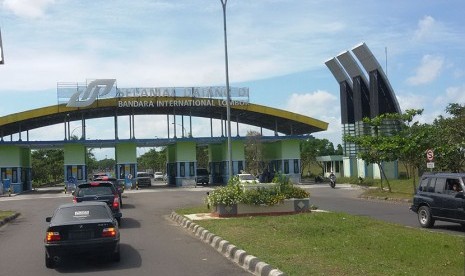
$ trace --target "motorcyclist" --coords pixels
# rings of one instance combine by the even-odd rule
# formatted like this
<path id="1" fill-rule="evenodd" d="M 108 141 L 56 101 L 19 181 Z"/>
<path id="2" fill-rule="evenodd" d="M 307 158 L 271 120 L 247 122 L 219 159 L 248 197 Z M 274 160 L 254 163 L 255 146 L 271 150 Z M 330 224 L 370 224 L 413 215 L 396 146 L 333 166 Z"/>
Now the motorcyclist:
<path id="1" fill-rule="evenodd" d="M 336 183 L 336 177 L 333 171 L 332 170 L 329 176 L 330 182 L 331 187 L 334 188 Z"/>

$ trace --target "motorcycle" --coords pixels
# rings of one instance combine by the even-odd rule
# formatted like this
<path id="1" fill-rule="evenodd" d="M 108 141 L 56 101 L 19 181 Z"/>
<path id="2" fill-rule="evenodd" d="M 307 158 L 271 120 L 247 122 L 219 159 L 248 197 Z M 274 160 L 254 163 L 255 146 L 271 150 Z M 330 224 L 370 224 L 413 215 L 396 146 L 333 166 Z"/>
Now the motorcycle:
<path id="1" fill-rule="evenodd" d="M 331 175 L 330 178 L 330 187 L 334 189 L 336 185 L 336 179 L 335 175 Z"/>

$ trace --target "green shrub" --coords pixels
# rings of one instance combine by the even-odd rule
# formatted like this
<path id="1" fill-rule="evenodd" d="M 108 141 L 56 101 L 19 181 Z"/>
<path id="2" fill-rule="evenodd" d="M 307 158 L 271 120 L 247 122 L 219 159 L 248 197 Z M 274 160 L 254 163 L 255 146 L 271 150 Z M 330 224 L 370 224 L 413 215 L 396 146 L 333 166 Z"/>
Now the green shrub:
<path id="1" fill-rule="evenodd" d="M 311 195 L 305 190 L 295 186 L 291 183 L 288 177 L 279 174 L 273 179 L 273 183 L 279 184 L 274 188 L 260 188 L 243 191 L 237 176 L 231 178 L 226 186 L 218 188 L 210 192 L 205 200 L 208 206 L 215 206 L 220 204 L 227 205 L 233 205 L 239 203 L 259 205 L 267 205 L 269 206 L 277 204 L 281 202 L 285 199 L 296 198 L 307 198 Z"/>
<path id="2" fill-rule="evenodd" d="M 285 197 L 282 193 L 281 194 L 277 188 L 271 189 L 263 188 L 259 188 L 257 189 L 253 189 L 245 191 L 241 202 L 245 204 L 264 205 L 272 206 L 281 202 L 285 199 Z"/>
<path id="3" fill-rule="evenodd" d="M 209 193 L 206 199 L 206 203 L 210 206 L 214 206 L 222 204 L 225 205 L 233 205 L 242 202 L 243 194 L 241 187 L 237 184 L 228 184 L 228 185 L 214 190 Z"/>

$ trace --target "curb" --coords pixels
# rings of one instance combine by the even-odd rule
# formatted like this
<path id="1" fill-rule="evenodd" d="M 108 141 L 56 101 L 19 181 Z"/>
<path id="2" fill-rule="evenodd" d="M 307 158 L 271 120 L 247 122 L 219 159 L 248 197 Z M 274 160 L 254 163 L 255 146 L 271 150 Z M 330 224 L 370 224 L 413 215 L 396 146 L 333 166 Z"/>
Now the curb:
<path id="1" fill-rule="evenodd" d="M 370 200 L 377 200 L 389 202 L 404 203 L 411 203 L 413 202 L 412 199 L 408 199 L 394 198 L 385 197 L 373 196 L 360 196 L 360 198 Z"/>
<path id="2" fill-rule="evenodd" d="M 214 234 L 183 216 L 179 215 L 173 211 L 170 215 L 170 219 L 176 222 L 181 226 L 193 232 L 196 237 L 214 248 L 223 255 L 248 271 L 255 275 L 264 276 L 285 276 L 286 274 L 266 263 L 261 261 L 255 256 L 247 254 L 247 252 L 238 248 L 234 245 L 220 237 Z"/>
<path id="3" fill-rule="evenodd" d="M 21 213 L 16 213 L 2 220 L 0 220 L 0 227 L 13 220 L 17 218 L 20 214 Z"/>

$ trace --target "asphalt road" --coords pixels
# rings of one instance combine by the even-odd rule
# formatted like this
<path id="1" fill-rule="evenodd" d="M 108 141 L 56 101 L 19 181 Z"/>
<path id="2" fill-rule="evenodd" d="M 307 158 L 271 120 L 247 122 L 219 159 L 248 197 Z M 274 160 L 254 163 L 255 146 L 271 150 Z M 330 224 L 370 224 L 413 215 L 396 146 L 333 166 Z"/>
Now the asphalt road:
<path id="1" fill-rule="evenodd" d="M 65 273 L 84 275 L 217 275 L 250 275 L 250 274 L 195 237 L 184 229 L 167 218 L 171 211 L 182 206 L 202 204 L 205 193 L 205 188 L 188 189 L 184 188 L 153 188 L 125 193 L 122 224 L 121 229 L 121 262 L 117 263 L 95 259 L 76 258 L 63 260 L 63 264 L 55 269 L 46 269 L 44 262 L 44 249 L 43 242 L 46 226 L 45 217 L 50 216 L 59 204 L 72 202 L 71 196 L 60 193 L 50 194 L 35 193 L 20 195 L 9 198 L 0 198 L 0 210 L 13 210 L 21 212 L 21 216 L 12 222 L 0 228 L 0 275 L 59 275 Z"/>
<path id="2" fill-rule="evenodd" d="M 362 189 L 353 187 L 349 185 L 336 185 L 335 189 L 330 188 L 328 184 L 316 184 L 312 185 L 301 185 L 311 193 L 310 200 L 310 204 L 316 205 L 319 209 L 336 212 L 343 212 L 363 216 L 368 216 L 377 219 L 414 228 L 421 228 L 418 222 L 417 214 L 409 210 L 410 203 L 389 201 L 385 200 L 371 200 L 359 198 L 359 196 L 363 191 Z M 436 222 L 433 229 L 424 229 L 430 231 L 443 232 L 465 236 L 465 233 L 459 224 L 437 221 Z"/>

